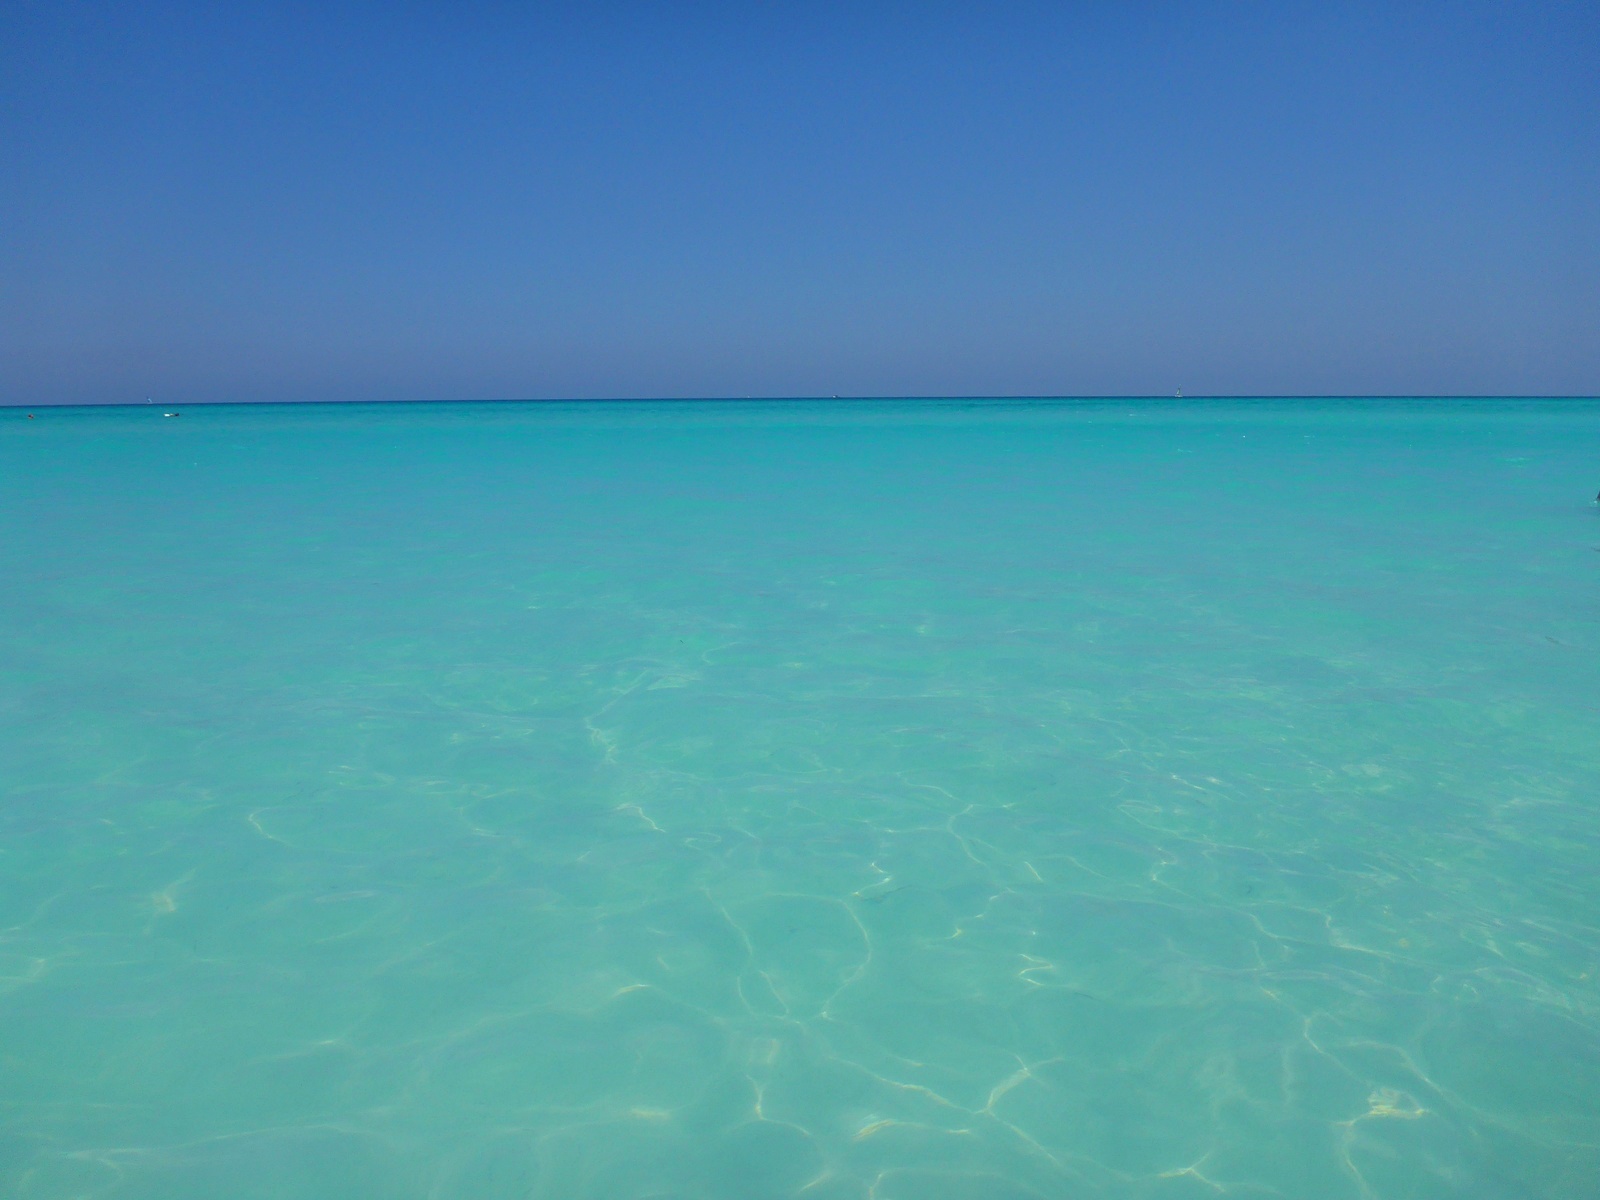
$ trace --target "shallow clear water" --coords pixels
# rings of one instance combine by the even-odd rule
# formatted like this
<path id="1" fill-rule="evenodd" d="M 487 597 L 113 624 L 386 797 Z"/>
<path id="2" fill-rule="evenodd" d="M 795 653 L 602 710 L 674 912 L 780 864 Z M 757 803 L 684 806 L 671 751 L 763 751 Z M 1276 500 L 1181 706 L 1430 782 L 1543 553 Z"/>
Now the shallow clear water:
<path id="1" fill-rule="evenodd" d="M 1000 1200 L 1016 1197 L 1587 1197 L 1600 1179 L 1600 561 L 1600 402 L 1126 402 L 494 405 L 87 410 L 0 413 L 0 1193 L 27 1198 L 605 1198 Z"/>

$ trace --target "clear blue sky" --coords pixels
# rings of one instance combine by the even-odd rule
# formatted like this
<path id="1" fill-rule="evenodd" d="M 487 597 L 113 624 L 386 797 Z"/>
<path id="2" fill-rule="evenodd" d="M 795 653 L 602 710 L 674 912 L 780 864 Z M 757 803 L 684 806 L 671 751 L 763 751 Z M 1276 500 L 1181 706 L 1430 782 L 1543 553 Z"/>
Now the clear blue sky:
<path id="1" fill-rule="evenodd" d="M 7 403 L 592 396 L 1229 393 L 1600 393 L 1600 4 L 1584 3 L 850 4 L 142 3 L 0 0 L 0 400 Z"/>

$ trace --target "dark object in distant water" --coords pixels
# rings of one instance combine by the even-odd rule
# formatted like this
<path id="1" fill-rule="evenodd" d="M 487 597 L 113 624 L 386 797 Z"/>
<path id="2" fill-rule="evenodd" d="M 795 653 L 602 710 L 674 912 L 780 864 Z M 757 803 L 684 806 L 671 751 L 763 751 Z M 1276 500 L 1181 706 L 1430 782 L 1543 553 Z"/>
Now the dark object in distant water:
<path id="1" fill-rule="evenodd" d="M 165 417 L 173 418 L 181 416 L 181 414 L 172 410 L 171 412 L 164 412 L 163 415 Z"/>

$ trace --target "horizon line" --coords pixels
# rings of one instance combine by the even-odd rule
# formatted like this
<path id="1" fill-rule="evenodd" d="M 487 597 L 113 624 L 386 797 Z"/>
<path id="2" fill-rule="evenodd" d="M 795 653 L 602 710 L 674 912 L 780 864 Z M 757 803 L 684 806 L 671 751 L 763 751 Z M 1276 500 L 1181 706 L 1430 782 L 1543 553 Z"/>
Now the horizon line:
<path id="1" fill-rule="evenodd" d="M 1160 401 L 1177 403 L 1210 400 L 1524 400 L 1589 401 L 1600 400 L 1600 393 L 1297 393 L 1255 392 L 1247 393 L 1210 393 L 1183 395 L 1144 393 L 938 394 L 879 394 L 841 395 L 801 394 L 669 396 L 630 395 L 626 396 L 461 397 L 340 400 L 332 399 L 254 400 L 130 401 L 15 401 L 0 399 L 0 408 L 27 409 L 182 407 L 241 407 L 482 404 L 616 404 L 860 402 L 953 402 Z"/>

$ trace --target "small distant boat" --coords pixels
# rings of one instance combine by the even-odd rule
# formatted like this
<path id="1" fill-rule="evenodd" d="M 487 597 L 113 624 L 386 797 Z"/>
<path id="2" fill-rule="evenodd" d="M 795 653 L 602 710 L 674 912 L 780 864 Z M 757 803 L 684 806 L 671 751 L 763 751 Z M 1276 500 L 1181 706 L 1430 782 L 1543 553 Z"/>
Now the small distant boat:
<path id="1" fill-rule="evenodd" d="M 1181 388 L 1176 390 L 1175 395 L 1176 399 L 1183 399 L 1183 394 Z"/>
<path id="2" fill-rule="evenodd" d="M 163 412 L 163 417 L 174 418 L 179 417 L 181 414 L 175 411 L 167 411 Z"/>

